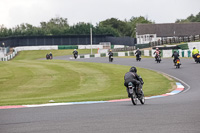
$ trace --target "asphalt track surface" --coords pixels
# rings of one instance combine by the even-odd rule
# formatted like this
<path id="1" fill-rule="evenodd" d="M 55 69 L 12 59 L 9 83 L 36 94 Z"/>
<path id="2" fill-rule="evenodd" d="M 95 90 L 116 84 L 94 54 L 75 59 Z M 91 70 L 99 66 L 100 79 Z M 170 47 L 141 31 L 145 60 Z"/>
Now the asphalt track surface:
<path id="1" fill-rule="evenodd" d="M 200 87 L 199 72 L 200 64 L 196 64 L 192 59 L 181 59 L 182 65 L 180 69 L 175 68 L 172 63 L 172 59 L 163 59 L 160 65 L 156 63 L 153 58 L 143 58 L 141 62 L 137 62 L 132 58 L 114 58 L 114 62 L 111 64 L 117 64 L 147 68 L 166 73 L 181 80 L 180 82 L 184 85 L 185 89 L 184 91 L 176 95 L 146 100 L 144 105 L 139 104 L 134 107 L 130 101 L 107 103 L 88 104 L 80 105 L 60 106 L 46 107 L 30 108 L 8 109 L 4 109 L 0 110 L 0 133 L 200 133 Z M 88 59 L 78 59 L 75 61 L 109 63 L 107 58 L 92 58 Z M 54 57 L 54 59 L 62 59 L 67 60 L 67 57 Z"/>

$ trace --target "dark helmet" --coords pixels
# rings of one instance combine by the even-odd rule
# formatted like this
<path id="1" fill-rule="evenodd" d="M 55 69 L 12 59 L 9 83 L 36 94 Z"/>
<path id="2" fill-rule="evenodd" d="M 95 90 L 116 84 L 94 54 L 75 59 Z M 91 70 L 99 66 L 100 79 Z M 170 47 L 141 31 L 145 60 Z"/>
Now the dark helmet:
<path id="1" fill-rule="evenodd" d="M 196 49 L 194 46 L 193 49 Z"/>
<path id="2" fill-rule="evenodd" d="M 129 72 L 132 72 L 137 73 L 137 71 L 136 66 L 135 68 L 134 66 L 130 68 Z"/>

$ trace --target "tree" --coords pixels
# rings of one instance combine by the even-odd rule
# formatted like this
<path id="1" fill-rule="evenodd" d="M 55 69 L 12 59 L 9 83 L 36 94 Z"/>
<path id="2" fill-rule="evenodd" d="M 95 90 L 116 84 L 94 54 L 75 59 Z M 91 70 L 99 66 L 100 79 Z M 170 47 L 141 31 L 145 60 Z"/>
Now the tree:
<path id="1" fill-rule="evenodd" d="M 139 24 L 150 24 L 155 23 L 141 16 L 139 17 L 132 17 L 130 20 L 130 25 L 131 29 L 130 32 L 131 30 L 131 35 L 129 36 L 133 37 L 136 37 L 136 25 Z"/>
<path id="2" fill-rule="evenodd" d="M 122 21 L 115 18 L 110 18 L 112 19 L 108 19 L 104 21 L 101 21 L 99 24 L 100 27 L 108 27 L 106 28 L 111 27 L 112 27 L 112 28 L 117 30 L 119 32 L 120 36 L 126 36 L 126 30 L 128 29 L 127 25 L 128 27 L 127 23 Z"/>
<path id="3" fill-rule="evenodd" d="M 195 16 L 192 14 L 185 19 L 178 19 L 174 22 L 176 23 L 180 23 L 191 22 L 200 22 L 200 12 Z"/>
<path id="4" fill-rule="evenodd" d="M 80 22 L 78 23 L 77 24 L 70 27 L 68 33 L 69 34 L 76 34 L 81 35 L 86 34 L 90 34 L 90 28 L 91 26 L 94 27 L 89 23 Z"/>
<path id="5" fill-rule="evenodd" d="M 4 25 L 0 25 L 0 37 L 4 37 L 8 36 L 8 30 Z"/>
<path id="6" fill-rule="evenodd" d="M 111 18 L 100 22 L 97 26 L 93 26 L 92 24 L 88 23 L 80 22 L 72 26 L 69 26 L 67 19 L 67 18 L 58 17 L 50 19 L 48 22 L 40 22 L 40 26 L 38 27 L 32 25 L 27 23 L 23 23 L 11 29 L 7 29 L 4 25 L 0 25 L 0 37 L 15 36 L 25 36 L 54 35 L 69 35 L 73 34 L 80 35 L 86 35 L 90 34 L 90 27 L 94 28 L 93 29 L 93 35 L 106 34 L 110 34 L 114 36 L 126 36 L 135 37 L 135 32 L 136 24 L 139 23 L 154 23 L 150 21 L 141 16 L 139 17 L 132 17 L 129 21 L 125 20 L 123 21 L 116 18 Z M 194 20 L 194 17 L 190 17 L 193 18 Z"/>
<path id="7" fill-rule="evenodd" d="M 105 27 L 98 25 L 93 29 L 93 33 L 98 35 L 105 34 L 110 34 L 114 36 L 118 36 L 116 37 L 120 36 L 120 33 L 115 29 L 111 27 Z"/>
<path id="8" fill-rule="evenodd" d="M 69 29 L 69 24 L 68 26 L 67 18 L 62 18 L 62 17 L 60 18 L 56 17 L 58 18 L 53 18 L 48 22 L 41 22 L 40 25 L 41 29 L 41 33 L 44 33 L 44 35 L 61 35 L 65 33 L 65 31 Z"/>

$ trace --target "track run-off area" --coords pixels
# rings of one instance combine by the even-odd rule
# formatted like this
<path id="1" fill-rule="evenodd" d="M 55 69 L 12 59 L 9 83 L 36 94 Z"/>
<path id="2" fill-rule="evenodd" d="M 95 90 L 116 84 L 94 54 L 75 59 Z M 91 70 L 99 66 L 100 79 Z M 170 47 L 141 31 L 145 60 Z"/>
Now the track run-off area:
<path id="1" fill-rule="evenodd" d="M 147 99 L 144 105 L 139 104 L 135 106 L 133 106 L 130 100 L 126 100 L 118 102 L 101 102 L 93 104 L 74 104 L 70 106 L 44 106 L 37 108 L 30 107 L 26 108 L 0 109 L 0 132 L 5 133 L 53 133 L 57 132 L 62 133 L 79 133 L 77 132 L 86 133 L 128 133 L 166 133 L 170 132 L 177 133 L 199 133 L 200 129 L 200 91 L 199 72 L 200 64 L 196 64 L 193 59 L 188 59 L 184 58 L 180 60 L 182 64 L 180 69 L 176 69 L 173 65 L 171 58 L 163 59 L 161 63 L 156 63 L 153 58 L 142 58 L 142 62 L 138 62 L 133 58 L 114 58 L 114 62 L 111 64 L 116 64 L 130 66 L 134 66 L 149 69 L 163 73 L 173 78 L 183 85 L 185 89 L 177 95 L 162 96 Z M 109 63 L 107 58 L 100 58 L 78 59 L 73 61 L 105 63 Z M 65 56 L 58 56 L 53 59 L 69 60 L 69 58 Z"/>

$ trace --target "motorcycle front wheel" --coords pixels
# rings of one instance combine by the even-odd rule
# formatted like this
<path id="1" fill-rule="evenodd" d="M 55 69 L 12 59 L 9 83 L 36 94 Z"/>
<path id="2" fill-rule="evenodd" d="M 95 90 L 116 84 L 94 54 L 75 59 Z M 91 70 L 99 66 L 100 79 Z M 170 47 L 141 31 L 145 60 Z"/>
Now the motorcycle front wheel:
<path id="1" fill-rule="evenodd" d="M 139 99 L 140 103 L 143 104 L 145 103 L 145 99 L 144 94 L 142 91 L 142 95 Z"/>

